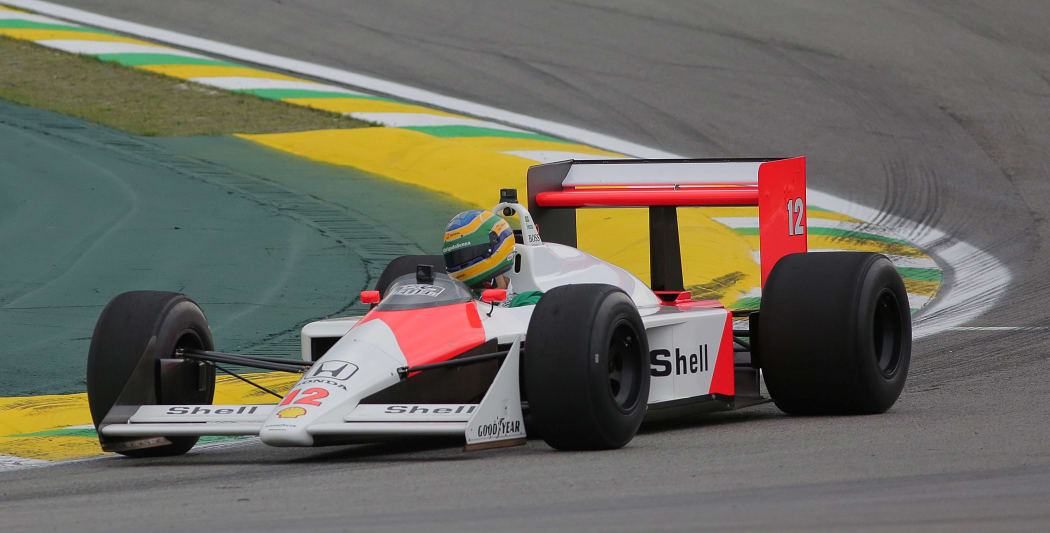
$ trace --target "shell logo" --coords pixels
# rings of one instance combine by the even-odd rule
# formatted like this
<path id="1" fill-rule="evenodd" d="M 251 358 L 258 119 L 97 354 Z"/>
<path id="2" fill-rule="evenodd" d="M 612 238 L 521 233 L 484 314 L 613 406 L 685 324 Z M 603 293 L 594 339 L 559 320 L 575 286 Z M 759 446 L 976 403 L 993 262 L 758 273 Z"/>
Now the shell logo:
<path id="1" fill-rule="evenodd" d="M 277 413 L 278 418 L 297 418 L 306 414 L 307 412 L 304 408 L 300 407 L 290 407 L 282 410 Z"/>

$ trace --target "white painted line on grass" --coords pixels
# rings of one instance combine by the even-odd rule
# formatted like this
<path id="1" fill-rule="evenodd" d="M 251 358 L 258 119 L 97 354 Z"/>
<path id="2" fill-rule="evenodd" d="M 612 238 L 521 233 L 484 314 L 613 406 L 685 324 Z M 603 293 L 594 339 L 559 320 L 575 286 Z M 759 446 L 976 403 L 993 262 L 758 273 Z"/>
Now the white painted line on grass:
<path id="1" fill-rule="evenodd" d="M 629 155 L 646 158 L 680 158 L 674 154 L 582 128 L 512 112 L 365 75 L 148 26 L 39 0 L 4 0 L 7 4 L 92 26 L 99 27 L 247 62 L 254 63 L 427 104 L 536 131 Z M 918 338 L 966 323 L 994 308 L 1005 293 L 1011 279 L 1010 270 L 993 256 L 967 243 L 947 236 L 935 228 L 890 215 L 830 194 L 809 189 L 808 198 L 814 205 L 894 228 L 905 238 L 940 258 L 951 267 L 952 285 L 943 287 L 938 298 L 918 314 L 914 336 Z"/>

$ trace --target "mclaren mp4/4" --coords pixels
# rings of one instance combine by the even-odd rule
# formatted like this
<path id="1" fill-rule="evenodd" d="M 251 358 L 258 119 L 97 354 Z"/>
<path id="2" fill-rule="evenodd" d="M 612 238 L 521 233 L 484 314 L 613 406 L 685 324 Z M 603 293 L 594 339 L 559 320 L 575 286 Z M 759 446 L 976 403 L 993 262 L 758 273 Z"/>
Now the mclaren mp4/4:
<path id="1" fill-rule="evenodd" d="M 216 352 L 206 318 L 196 303 L 179 293 L 142 291 L 120 294 L 105 307 L 92 337 L 86 378 L 90 408 L 103 449 L 133 457 L 186 453 L 202 435 L 252 435 L 273 446 L 318 446 L 423 436 L 462 436 L 468 449 L 522 444 L 529 429 L 556 449 L 614 449 L 629 443 L 644 419 L 741 408 L 764 402 L 760 380 L 774 403 L 788 414 L 878 413 L 889 409 L 902 390 L 910 361 L 911 317 L 903 281 L 886 257 L 870 253 L 807 253 L 805 158 L 782 159 L 569 161 L 535 166 L 528 171 L 528 207 L 518 203 L 516 191 L 505 189 L 493 211 L 517 222 L 515 263 L 508 274 L 514 291 L 543 291 L 538 304 L 509 308 L 505 290 L 489 289 L 479 295 L 445 273 L 441 256 L 404 256 L 389 263 L 373 290 L 360 295 L 372 307 L 365 316 L 319 320 L 302 328 L 302 358 L 271 358 Z M 683 285 L 677 214 L 678 207 L 758 205 L 762 295 L 760 309 L 732 312 L 717 301 L 693 300 Z M 651 281 L 648 285 L 631 272 L 576 249 L 576 209 L 587 207 L 646 207 L 649 211 Z M 216 369 L 232 372 L 222 364 L 301 373 L 297 384 L 271 404 L 212 405 Z"/>

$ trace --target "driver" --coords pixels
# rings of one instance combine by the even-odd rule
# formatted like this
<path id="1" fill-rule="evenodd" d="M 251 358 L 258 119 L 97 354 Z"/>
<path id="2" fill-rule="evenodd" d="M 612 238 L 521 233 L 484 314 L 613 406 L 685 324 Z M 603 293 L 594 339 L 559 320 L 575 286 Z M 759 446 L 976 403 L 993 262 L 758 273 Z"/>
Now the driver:
<path id="1" fill-rule="evenodd" d="M 515 241 L 512 229 L 506 220 L 486 210 L 471 210 L 457 214 L 450 222 L 446 228 L 442 250 L 448 275 L 463 282 L 476 292 L 489 288 L 507 289 L 507 296 L 504 305 L 513 307 L 536 304 L 543 292 L 537 291 L 528 291 L 519 294 L 514 292 L 510 280 L 505 274 L 514 265 Z"/>

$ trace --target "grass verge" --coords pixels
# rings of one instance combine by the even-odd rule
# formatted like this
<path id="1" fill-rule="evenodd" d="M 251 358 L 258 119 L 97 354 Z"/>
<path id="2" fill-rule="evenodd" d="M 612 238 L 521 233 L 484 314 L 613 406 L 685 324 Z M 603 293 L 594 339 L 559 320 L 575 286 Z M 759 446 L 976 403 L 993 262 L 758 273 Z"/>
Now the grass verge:
<path id="1" fill-rule="evenodd" d="M 96 122 L 132 133 L 148 136 L 215 135 L 238 133 L 267 133 L 361 127 L 369 124 L 337 114 L 264 99 L 251 95 L 228 92 L 157 74 L 47 48 L 30 42 L 0 36 L 0 99 L 48 110 Z"/>

